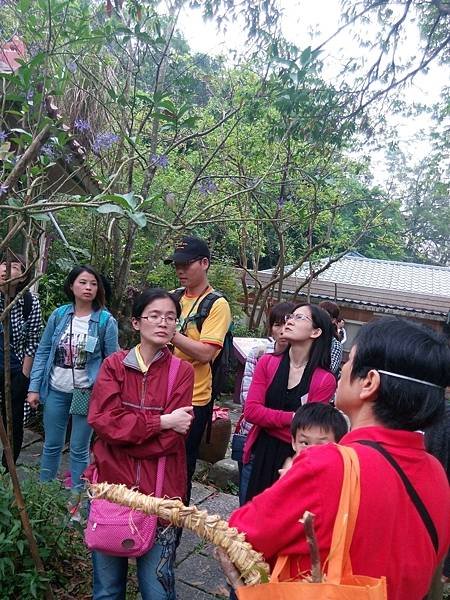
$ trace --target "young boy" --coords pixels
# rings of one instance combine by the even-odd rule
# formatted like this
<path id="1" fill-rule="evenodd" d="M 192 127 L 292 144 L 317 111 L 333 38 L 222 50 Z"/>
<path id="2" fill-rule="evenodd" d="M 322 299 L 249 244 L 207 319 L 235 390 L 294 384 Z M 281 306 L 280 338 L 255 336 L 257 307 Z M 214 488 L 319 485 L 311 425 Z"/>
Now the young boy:
<path id="1" fill-rule="evenodd" d="M 348 432 L 348 425 L 345 416 L 337 409 L 330 404 L 316 403 L 308 403 L 298 408 L 291 423 L 292 446 L 295 453 L 293 457 L 288 457 L 279 472 L 281 477 L 291 468 L 294 458 L 299 455 L 305 447 L 313 445 L 321 445 L 329 443 L 338 443 L 343 436 Z"/>

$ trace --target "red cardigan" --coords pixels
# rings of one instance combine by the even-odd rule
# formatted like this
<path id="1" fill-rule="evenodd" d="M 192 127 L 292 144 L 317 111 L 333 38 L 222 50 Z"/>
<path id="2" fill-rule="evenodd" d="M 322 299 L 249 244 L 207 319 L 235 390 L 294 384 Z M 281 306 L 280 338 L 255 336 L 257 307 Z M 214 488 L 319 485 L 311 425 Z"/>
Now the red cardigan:
<path id="1" fill-rule="evenodd" d="M 193 367 L 185 361 L 181 361 L 170 399 L 166 403 L 170 353 L 165 347 L 151 364 L 146 374 L 142 373 L 136 360 L 135 349 L 116 352 L 104 360 L 96 380 L 90 402 L 88 421 L 98 436 L 93 446 L 94 464 L 98 468 L 99 482 L 120 483 L 133 487 L 146 494 L 153 494 L 155 490 L 158 457 L 166 456 L 166 463 L 163 496 L 184 498 L 186 491 L 186 457 L 184 436 L 172 430 L 161 430 L 161 414 L 167 414 L 180 407 L 191 406 L 194 377 Z M 93 464 L 86 471 L 87 480 L 92 480 Z"/>
<path id="2" fill-rule="evenodd" d="M 265 429 L 270 435 L 290 444 L 291 440 L 290 426 L 295 412 L 272 409 L 265 406 L 266 394 L 280 364 L 283 355 L 265 354 L 258 361 L 248 393 L 244 410 L 245 420 L 255 425 L 248 434 L 244 449 L 243 464 L 249 463 L 251 455 L 251 450 L 258 437 L 261 430 Z M 336 379 L 332 373 L 320 368 L 316 368 L 312 376 L 308 393 L 307 402 L 329 402 L 335 393 L 336 387 Z"/>
<path id="3" fill-rule="evenodd" d="M 450 542 L 450 494 L 446 475 L 439 462 L 425 451 L 424 437 L 421 433 L 393 430 L 380 427 L 367 427 L 354 430 L 342 438 L 341 443 L 353 447 L 358 455 L 361 467 L 361 501 L 350 553 L 354 573 L 376 577 L 386 575 L 389 600 L 422 600 L 428 591 L 433 574 L 445 554 Z M 246 539 L 272 563 L 278 554 L 286 554 L 297 558 L 297 568 L 290 574 L 310 569 L 309 553 L 301 518 L 306 509 L 316 514 L 315 526 L 322 564 L 329 552 L 332 532 L 340 495 L 343 475 L 342 458 L 334 444 L 306 448 L 294 461 L 291 469 L 279 481 L 236 511 L 230 517 L 229 524 L 246 534 Z M 392 454 L 404 470 L 431 515 L 439 536 L 439 551 L 436 555 L 428 533 L 400 478 L 391 465 L 374 449 L 354 442 L 366 439 L 377 440 Z"/>

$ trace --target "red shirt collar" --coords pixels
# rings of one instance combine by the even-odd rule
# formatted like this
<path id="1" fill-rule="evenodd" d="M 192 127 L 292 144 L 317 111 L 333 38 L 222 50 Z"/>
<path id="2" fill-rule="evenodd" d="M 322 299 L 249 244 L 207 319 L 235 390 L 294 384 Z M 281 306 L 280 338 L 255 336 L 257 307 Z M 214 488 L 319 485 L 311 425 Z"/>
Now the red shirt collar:
<path id="1" fill-rule="evenodd" d="M 351 431 L 342 438 L 340 443 L 345 445 L 356 442 L 359 440 L 373 440 L 385 445 L 418 449 L 419 450 L 425 450 L 424 433 L 391 429 L 380 426 L 371 426 L 369 427 L 362 427 Z"/>

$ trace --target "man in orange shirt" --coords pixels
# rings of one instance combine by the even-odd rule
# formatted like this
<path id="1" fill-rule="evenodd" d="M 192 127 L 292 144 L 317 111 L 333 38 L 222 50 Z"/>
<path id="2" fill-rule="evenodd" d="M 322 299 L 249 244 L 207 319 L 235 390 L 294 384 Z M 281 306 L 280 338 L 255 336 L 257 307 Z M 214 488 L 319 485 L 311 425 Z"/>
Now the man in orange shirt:
<path id="1" fill-rule="evenodd" d="M 199 446 L 212 410 L 212 364 L 222 348 L 226 334 L 231 324 L 231 314 L 229 305 L 224 297 L 219 297 L 214 301 L 208 314 L 203 321 L 199 312 L 203 300 L 214 291 L 208 281 L 208 271 L 210 264 L 210 252 L 206 243 L 198 238 L 186 235 L 177 245 L 172 256 L 165 261 L 166 264 L 173 263 L 179 280 L 184 289 L 179 297 L 182 310 L 179 327 L 172 340 L 175 356 L 188 361 L 193 365 L 195 376 L 193 397 L 194 419 L 186 443 L 188 478 L 187 503 L 191 494 L 191 482 L 195 469 Z"/>

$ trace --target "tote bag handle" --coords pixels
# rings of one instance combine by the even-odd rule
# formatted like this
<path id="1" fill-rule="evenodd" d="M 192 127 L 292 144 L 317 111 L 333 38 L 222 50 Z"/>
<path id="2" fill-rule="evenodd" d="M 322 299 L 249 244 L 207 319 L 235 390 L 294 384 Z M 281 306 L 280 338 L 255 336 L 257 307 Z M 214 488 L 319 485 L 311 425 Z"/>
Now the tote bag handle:
<path id="1" fill-rule="evenodd" d="M 337 445 L 344 463 L 344 473 L 340 500 L 333 530 L 332 539 L 328 559 L 327 582 L 339 584 L 343 578 L 352 575 L 352 569 L 349 553 L 359 509 L 360 499 L 360 466 L 357 454 L 353 448 Z"/>
<path id="2" fill-rule="evenodd" d="M 343 473 L 343 479 L 340 500 L 334 526 L 328 560 L 327 583 L 340 584 L 343 577 L 352 576 L 352 568 L 349 553 L 360 503 L 360 468 L 358 456 L 353 448 L 336 445 L 341 454 L 344 466 Z M 290 580 L 290 560 L 288 556 L 280 555 L 277 560 L 272 572 L 270 582 L 275 583 Z"/>

